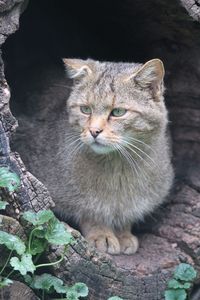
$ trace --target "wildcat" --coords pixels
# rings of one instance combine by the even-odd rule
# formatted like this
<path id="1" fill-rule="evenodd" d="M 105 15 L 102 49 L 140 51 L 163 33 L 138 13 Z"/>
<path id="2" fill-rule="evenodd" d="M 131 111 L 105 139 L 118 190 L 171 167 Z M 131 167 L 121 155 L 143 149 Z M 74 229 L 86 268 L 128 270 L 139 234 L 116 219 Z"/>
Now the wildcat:
<path id="1" fill-rule="evenodd" d="M 163 84 L 164 70 L 163 63 L 158 59 L 149 60 L 146 64 L 101 62 L 92 60 L 63 59 L 68 78 L 74 79 L 70 95 L 66 96 L 67 104 L 60 113 L 55 109 L 55 116 L 43 123 L 34 134 L 37 138 L 34 143 L 36 149 L 34 155 L 28 155 L 30 170 L 40 178 L 46 185 L 51 193 L 56 204 L 56 209 L 75 221 L 80 227 L 82 233 L 91 244 L 95 246 L 98 250 L 112 254 L 134 254 L 138 248 L 138 240 L 131 232 L 131 225 L 151 212 L 163 202 L 171 187 L 173 180 L 173 170 L 170 158 L 170 145 L 167 133 L 168 116 L 163 97 L 164 88 Z"/>

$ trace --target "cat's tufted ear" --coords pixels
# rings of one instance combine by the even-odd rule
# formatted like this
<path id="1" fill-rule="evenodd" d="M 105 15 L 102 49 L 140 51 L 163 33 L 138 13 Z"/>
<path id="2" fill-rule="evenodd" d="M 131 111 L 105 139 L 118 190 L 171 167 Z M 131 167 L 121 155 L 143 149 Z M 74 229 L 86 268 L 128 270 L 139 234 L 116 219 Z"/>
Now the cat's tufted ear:
<path id="1" fill-rule="evenodd" d="M 137 83 L 142 87 L 153 87 L 158 86 L 162 83 L 164 75 L 164 67 L 162 61 L 158 59 L 152 59 L 144 64 L 134 75 L 134 79 L 136 83 Z"/>
<path id="2" fill-rule="evenodd" d="M 159 96 L 163 91 L 163 83 L 164 73 L 165 73 L 163 64 L 161 60 L 157 59 L 152 59 L 144 64 L 139 70 L 130 77 L 128 78 L 134 80 L 134 82 L 143 88 L 150 88 L 152 91 L 156 99 L 158 100 Z"/>
<path id="3" fill-rule="evenodd" d="M 64 58 L 63 61 L 67 71 L 69 77 L 72 78 L 79 78 L 85 76 L 90 75 L 93 73 L 91 68 L 89 65 L 91 64 L 86 60 L 76 59 L 72 59 Z"/>

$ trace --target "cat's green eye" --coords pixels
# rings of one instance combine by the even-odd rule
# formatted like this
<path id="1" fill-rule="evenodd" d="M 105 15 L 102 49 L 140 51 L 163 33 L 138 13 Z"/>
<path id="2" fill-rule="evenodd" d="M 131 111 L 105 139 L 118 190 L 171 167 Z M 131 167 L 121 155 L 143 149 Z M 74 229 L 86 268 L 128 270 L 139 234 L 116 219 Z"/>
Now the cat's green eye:
<path id="1" fill-rule="evenodd" d="M 91 108 L 88 106 L 80 106 L 80 108 L 81 112 L 85 114 L 90 115 L 92 112 Z"/>
<path id="2" fill-rule="evenodd" d="M 111 116 L 120 117 L 124 115 L 127 111 L 126 109 L 122 108 L 116 108 L 111 111 Z"/>

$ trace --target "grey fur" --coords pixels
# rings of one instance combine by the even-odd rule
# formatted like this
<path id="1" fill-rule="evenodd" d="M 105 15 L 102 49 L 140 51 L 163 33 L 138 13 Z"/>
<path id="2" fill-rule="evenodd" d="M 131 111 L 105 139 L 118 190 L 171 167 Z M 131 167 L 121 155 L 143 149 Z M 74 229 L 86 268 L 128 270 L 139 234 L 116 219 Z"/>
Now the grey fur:
<path id="1" fill-rule="evenodd" d="M 35 174 L 46 184 L 54 199 L 58 210 L 79 223 L 86 221 L 118 230 L 122 230 L 151 212 L 163 202 L 172 185 L 173 179 L 173 171 L 171 163 L 170 148 L 166 131 L 168 122 L 167 112 L 163 98 L 162 63 L 156 59 L 150 64 L 144 67 L 144 71 L 138 72 L 142 68 L 142 64 L 98 62 L 91 60 L 84 61 L 78 60 L 65 60 L 66 67 L 75 80 L 71 93 L 67 101 L 67 107 L 61 112 L 56 112 L 52 120 L 46 120 L 43 126 L 36 129 L 37 135 L 35 142 L 35 155 L 28 156 L 31 171 Z M 91 148 L 92 138 L 87 131 L 83 134 L 82 129 L 88 126 L 91 121 L 82 114 L 79 106 L 85 104 L 92 105 L 93 114 L 96 118 L 94 122 L 101 122 L 102 117 L 115 136 L 124 138 L 128 135 L 141 141 L 134 144 L 142 150 L 135 149 L 138 154 L 134 154 L 130 149 L 126 148 L 129 154 L 135 161 L 135 166 L 130 167 L 128 161 L 115 151 L 107 153 L 97 153 Z M 125 106 L 134 110 L 123 117 L 108 121 L 110 107 L 121 107 Z M 69 146 L 78 136 L 85 142 L 78 152 L 74 153 L 76 142 Z M 104 136 L 103 143 L 110 143 Z"/>

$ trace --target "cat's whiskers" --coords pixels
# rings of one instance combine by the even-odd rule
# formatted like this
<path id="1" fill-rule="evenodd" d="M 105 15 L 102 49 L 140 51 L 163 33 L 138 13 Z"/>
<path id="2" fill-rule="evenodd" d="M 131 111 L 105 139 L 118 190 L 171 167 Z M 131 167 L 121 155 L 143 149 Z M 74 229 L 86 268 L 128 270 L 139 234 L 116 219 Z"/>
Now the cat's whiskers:
<path id="1" fill-rule="evenodd" d="M 135 161 L 134 160 L 131 156 L 122 146 L 118 144 L 118 146 L 117 144 L 119 150 L 129 163 L 129 164 L 131 168 L 134 173 L 134 175 L 136 174 L 139 178 L 139 174 L 137 170 Z"/>
<path id="2" fill-rule="evenodd" d="M 77 154 L 79 151 L 83 146 L 84 145 L 82 141 L 80 139 L 78 143 L 76 140 L 77 143 L 73 148 L 68 154 L 68 158 L 69 157 L 72 159 L 76 154 L 77 156 Z"/>
<path id="3" fill-rule="evenodd" d="M 122 143 L 126 143 L 125 144 L 124 146 L 134 153 L 137 156 L 143 161 L 151 168 L 156 167 L 157 169 L 157 164 L 155 162 L 152 158 L 151 156 L 150 156 L 144 151 L 138 147 L 124 139 L 122 139 Z M 136 150 L 140 151 L 140 153 L 144 154 L 146 158 L 147 158 L 151 161 L 149 162 L 136 151 Z"/>
<path id="4" fill-rule="evenodd" d="M 130 167 L 134 177 L 137 181 L 138 183 L 138 187 L 139 191 L 143 196 L 144 190 L 148 192 L 149 192 L 148 187 L 149 178 L 148 180 L 149 175 L 145 172 L 144 168 L 140 166 L 139 162 L 131 155 L 132 152 L 135 153 L 135 151 L 129 148 L 131 147 L 126 145 L 121 144 L 118 138 L 111 138 L 113 139 L 109 139 L 109 143 L 107 145 L 114 149 L 120 155 L 121 159 L 125 159 Z M 141 161 L 142 158 L 148 165 L 148 162 L 138 154 Z M 155 192 L 151 191 L 154 195 L 158 196 Z M 132 151 L 130 153 L 127 149 L 127 148 Z"/>
<path id="5" fill-rule="evenodd" d="M 123 146 L 118 144 L 119 150 L 125 159 L 128 163 L 133 173 L 134 179 L 135 177 L 138 183 L 138 188 L 141 193 L 142 193 L 141 187 L 146 190 L 146 186 L 145 188 L 144 183 L 142 177 L 141 178 L 142 173 L 138 165 L 131 155 L 130 154 Z M 138 171 L 137 169 L 138 167 Z"/>
<path id="6" fill-rule="evenodd" d="M 75 143 L 79 141 L 81 141 L 80 137 L 78 138 L 67 145 L 69 147 L 73 145 Z"/>
<path id="7" fill-rule="evenodd" d="M 152 168 L 152 165 L 147 162 L 139 153 L 138 155 L 138 152 L 133 149 L 128 145 L 124 145 L 124 146 L 126 149 L 127 150 L 128 149 L 129 150 L 135 155 L 142 161 L 146 164 L 148 165 L 148 167 Z"/>
<path id="8" fill-rule="evenodd" d="M 72 145 L 77 146 L 73 144 L 81 140 L 79 135 L 74 136 L 74 135 L 66 139 L 66 143 L 69 142 L 71 143 L 67 144 L 67 146 L 70 148 Z M 60 149 L 62 150 L 57 152 L 57 156 L 65 152 L 67 150 L 64 149 Z M 69 141 L 73 141 L 71 142 Z"/>
<path id="9" fill-rule="evenodd" d="M 148 150 L 150 150 L 155 154 L 157 154 L 155 150 L 156 149 L 154 149 L 148 144 L 143 141 L 140 140 L 132 137 L 130 136 L 126 136 L 127 140 L 133 140 L 133 141 L 141 144 L 148 148 L 150 149 Z"/>
<path id="10" fill-rule="evenodd" d="M 75 138 L 80 137 L 80 134 L 67 134 L 64 136 L 68 139 L 67 140 L 70 138 Z"/>
<path id="11" fill-rule="evenodd" d="M 140 168 L 137 162 L 133 159 L 138 169 L 138 170 L 145 181 L 146 182 L 148 183 L 149 179 L 148 180 L 149 174 L 146 173 L 144 169 L 145 168 Z M 158 194 L 157 193 L 151 190 L 151 193 L 155 195 L 157 198 Z M 146 191 L 148 187 L 147 188 L 147 184 L 145 187 L 142 180 L 142 182 L 143 187 Z M 127 152 L 130 154 L 128 151 Z"/>

